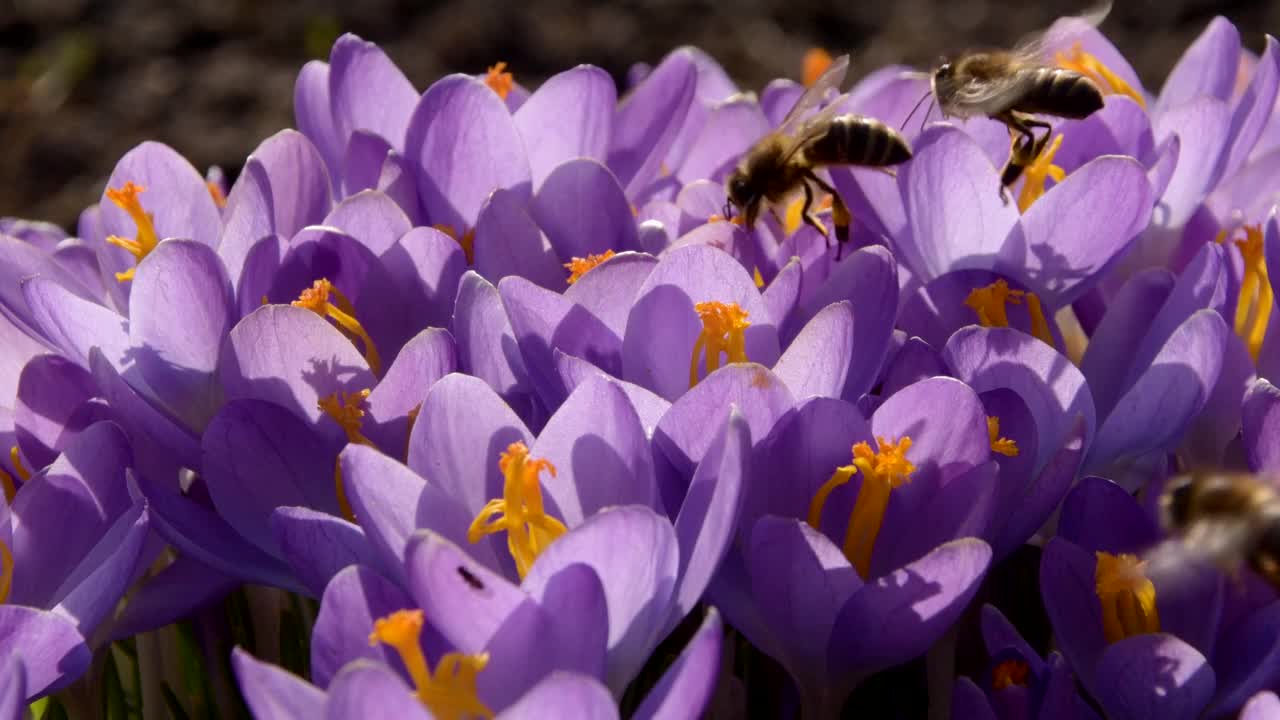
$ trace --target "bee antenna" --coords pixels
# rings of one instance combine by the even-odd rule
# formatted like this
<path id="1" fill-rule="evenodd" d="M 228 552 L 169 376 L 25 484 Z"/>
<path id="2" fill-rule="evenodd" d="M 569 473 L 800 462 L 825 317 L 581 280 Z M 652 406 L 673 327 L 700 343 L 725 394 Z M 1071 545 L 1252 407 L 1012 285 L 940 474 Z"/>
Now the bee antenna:
<path id="1" fill-rule="evenodd" d="M 722 209 L 722 217 L 727 221 L 732 218 L 732 204 L 727 199 Z"/>
<path id="2" fill-rule="evenodd" d="M 920 98 L 906 117 L 901 125 L 901 129 L 905 131 L 911 119 L 926 99 L 928 99 L 932 94 L 932 90 L 927 90 Z M 923 120 L 921 126 L 923 129 Z M 926 111 L 926 118 L 928 114 Z"/>
<path id="3" fill-rule="evenodd" d="M 921 126 L 921 132 L 923 132 L 925 122 L 926 122 L 928 117 L 932 112 L 936 102 L 936 98 L 932 98 L 932 93 L 930 93 L 931 98 L 929 108 L 926 112 L 922 117 Z"/>

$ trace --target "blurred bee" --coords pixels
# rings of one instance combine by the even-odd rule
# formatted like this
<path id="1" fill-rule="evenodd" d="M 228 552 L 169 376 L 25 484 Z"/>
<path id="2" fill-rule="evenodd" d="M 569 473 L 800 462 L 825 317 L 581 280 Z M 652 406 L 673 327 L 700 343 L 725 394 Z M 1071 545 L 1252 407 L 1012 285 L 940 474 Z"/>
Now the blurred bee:
<path id="1" fill-rule="evenodd" d="M 1161 522 L 1170 533 L 1178 536 L 1182 550 L 1216 565 L 1231 574 L 1246 563 L 1276 588 L 1280 590 L 1280 492 L 1266 478 L 1245 473 L 1196 471 L 1171 479 L 1160 500 Z"/>
<path id="2" fill-rule="evenodd" d="M 802 188 L 805 198 L 801 216 L 804 222 L 825 236 L 827 231 L 816 216 L 814 205 L 814 187 L 831 195 L 835 233 L 841 244 L 848 241 L 851 217 L 847 207 L 834 188 L 814 172 L 817 168 L 834 165 L 855 165 L 881 167 L 899 164 L 911 158 L 912 152 L 905 139 L 894 129 L 878 120 L 850 113 L 838 114 L 843 96 L 838 97 L 816 114 L 806 118 L 805 114 L 823 100 L 829 90 L 842 84 L 848 65 L 848 55 L 839 58 L 804 92 L 776 130 L 763 137 L 745 153 L 736 169 L 727 177 L 727 203 L 742 210 L 746 228 L 752 228 L 762 207 L 767 203 L 771 210 Z M 731 208 L 726 205 L 724 217 L 731 217 Z"/>
<path id="3" fill-rule="evenodd" d="M 949 62 L 944 62 L 931 73 L 931 89 L 944 117 L 966 118 L 977 115 L 985 115 L 1006 125 L 1015 136 L 1009 159 L 1001 172 L 1000 194 L 1004 198 L 1004 188 L 1015 182 L 1045 148 L 1053 127 L 1047 122 L 1035 119 L 1032 115 L 1047 115 L 1070 119 L 1084 119 L 1104 106 L 1103 92 L 1091 79 L 1077 72 L 1046 65 L 1042 52 L 1043 32 L 1012 50 L 969 51 Z M 1080 18 L 1092 26 L 1101 23 L 1111 7 L 1108 3 Z M 1036 138 L 1035 128 L 1044 129 L 1043 136 Z"/>

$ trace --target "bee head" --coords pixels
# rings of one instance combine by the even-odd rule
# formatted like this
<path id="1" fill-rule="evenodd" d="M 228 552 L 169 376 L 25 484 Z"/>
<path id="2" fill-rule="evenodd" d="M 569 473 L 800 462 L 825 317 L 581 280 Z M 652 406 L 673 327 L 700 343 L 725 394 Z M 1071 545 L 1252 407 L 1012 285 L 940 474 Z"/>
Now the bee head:
<path id="1" fill-rule="evenodd" d="M 731 204 L 739 208 L 745 208 L 753 202 L 757 194 L 749 178 L 748 174 L 741 169 L 736 169 L 729 177 L 726 184 L 728 199 Z"/>
<path id="2" fill-rule="evenodd" d="M 1184 529 L 1193 520 L 1190 516 L 1191 510 L 1193 476 L 1188 474 L 1177 476 L 1171 479 L 1165 489 L 1161 498 L 1161 520 L 1167 530 L 1176 531 Z"/>

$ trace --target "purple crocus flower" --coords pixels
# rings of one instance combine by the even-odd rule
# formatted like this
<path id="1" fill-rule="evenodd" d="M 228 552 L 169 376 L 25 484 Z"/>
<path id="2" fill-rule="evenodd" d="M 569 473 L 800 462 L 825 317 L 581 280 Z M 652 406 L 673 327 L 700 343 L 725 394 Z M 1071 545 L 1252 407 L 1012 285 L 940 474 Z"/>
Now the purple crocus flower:
<path id="1" fill-rule="evenodd" d="M 1159 531 L 1150 517 L 1122 487 L 1099 477 L 1084 478 L 1063 503 L 1059 536 L 1046 545 L 1041 567 L 1041 592 L 1060 647 L 1085 688 L 1108 713 L 1144 708 L 1136 717 L 1184 717 L 1215 716 L 1237 710 L 1249 696 L 1273 682 L 1280 673 L 1280 604 L 1273 593 L 1262 607 L 1241 607 L 1237 597 L 1244 585 L 1225 583 L 1220 571 L 1188 562 L 1175 573 L 1147 572 L 1147 563 L 1132 553 L 1146 550 L 1159 540 Z"/>
<path id="2" fill-rule="evenodd" d="M 343 667 L 323 690 L 281 669 L 255 659 L 237 647 L 231 656 L 247 702 L 257 717 L 308 718 L 325 714 L 330 717 L 392 716 L 410 718 L 433 718 L 433 703 L 467 700 L 465 695 L 442 698 L 428 693 L 430 700 L 423 699 L 423 690 L 451 682 L 456 689 L 460 678 L 448 676 L 437 668 L 436 678 L 411 672 L 415 682 L 419 696 L 414 698 L 414 689 L 392 665 L 366 660 L 354 660 Z M 712 609 L 696 634 L 631 717 L 652 719 L 684 717 L 701 712 L 708 705 L 717 674 L 722 631 L 717 614 Z M 500 705 L 494 703 L 485 707 L 490 717 L 519 718 L 548 715 L 600 718 L 619 718 L 619 710 L 607 687 L 591 674 L 568 671 L 544 673 L 528 690 Z M 483 680 L 499 668 L 491 667 L 470 678 L 472 685 L 481 685 L 480 696 L 484 696 Z M 447 706 L 451 710 L 462 709 L 457 705 Z"/>

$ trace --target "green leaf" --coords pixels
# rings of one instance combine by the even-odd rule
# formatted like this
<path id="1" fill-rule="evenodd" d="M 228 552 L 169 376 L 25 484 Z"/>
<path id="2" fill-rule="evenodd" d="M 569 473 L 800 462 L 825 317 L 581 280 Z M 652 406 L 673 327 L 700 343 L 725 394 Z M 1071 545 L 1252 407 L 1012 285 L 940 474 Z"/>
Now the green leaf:
<path id="1" fill-rule="evenodd" d="M 129 716 L 128 705 L 117 666 L 114 652 L 109 647 L 105 655 L 106 660 L 104 666 L 102 704 L 102 717 L 108 720 L 127 720 Z"/>
<path id="2" fill-rule="evenodd" d="M 190 720 L 190 717 L 166 681 L 161 688 L 163 697 L 171 719 L 174 720 Z"/>

